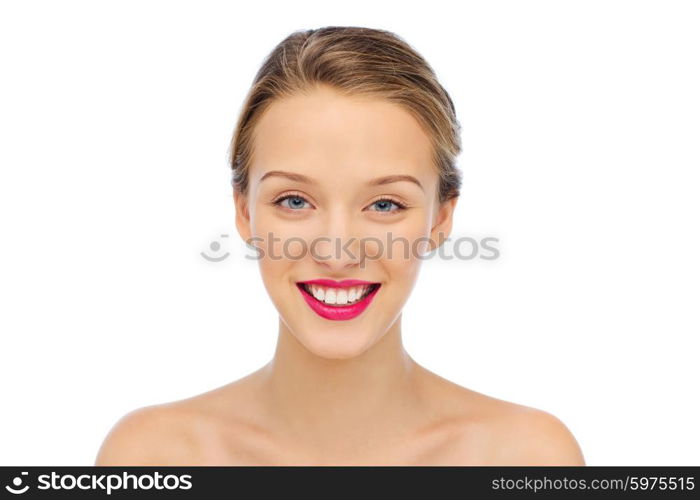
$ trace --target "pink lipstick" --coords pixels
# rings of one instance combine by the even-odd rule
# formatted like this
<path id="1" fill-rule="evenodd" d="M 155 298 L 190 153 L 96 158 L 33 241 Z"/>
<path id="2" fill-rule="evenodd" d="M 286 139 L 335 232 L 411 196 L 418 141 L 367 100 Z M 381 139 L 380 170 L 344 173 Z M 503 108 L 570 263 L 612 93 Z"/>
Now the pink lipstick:
<path id="1" fill-rule="evenodd" d="M 380 283 L 351 279 L 339 281 L 324 279 L 316 279 L 307 281 L 297 282 L 297 286 L 306 302 L 312 310 L 325 319 L 334 320 L 349 320 L 354 318 L 361 314 L 369 305 L 378 291 L 381 285 Z M 332 293 L 340 292 L 345 293 L 352 287 L 365 287 L 365 290 L 360 299 L 348 304 L 328 304 L 313 295 L 311 285 L 318 285 L 328 290 L 332 290 Z"/>

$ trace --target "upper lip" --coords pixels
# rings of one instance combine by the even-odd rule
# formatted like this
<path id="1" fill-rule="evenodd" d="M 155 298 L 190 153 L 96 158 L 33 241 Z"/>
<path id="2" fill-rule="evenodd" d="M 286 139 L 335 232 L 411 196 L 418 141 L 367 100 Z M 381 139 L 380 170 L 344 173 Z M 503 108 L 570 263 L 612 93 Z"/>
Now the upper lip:
<path id="1" fill-rule="evenodd" d="M 300 284 L 313 285 L 313 284 L 322 286 L 327 287 L 331 287 L 340 288 L 357 286 L 378 284 L 380 283 L 361 280 L 353 279 L 349 279 L 338 281 L 330 279 L 313 279 L 315 280 L 301 281 L 297 282 Z"/>

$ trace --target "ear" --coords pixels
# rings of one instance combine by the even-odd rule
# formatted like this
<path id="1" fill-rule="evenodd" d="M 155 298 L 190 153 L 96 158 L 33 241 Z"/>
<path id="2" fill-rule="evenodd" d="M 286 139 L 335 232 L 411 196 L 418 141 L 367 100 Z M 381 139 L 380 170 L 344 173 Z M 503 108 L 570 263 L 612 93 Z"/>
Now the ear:
<path id="1" fill-rule="evenodd" d="M 429 251 L 432 251 L 442 245 L 450 234 L 452 229 L 454 211 L 459 197 L 458 195 L 446 201 L 442 202 L 439 206 L 435 217 L 433 223 L 430 236 L 431 242 Z"/>
<path id="2" fill-rule="evenodd" d="M 247 195 L 243 194 L 236 190 L 235 189 L 233 194 L 234 198 L 234 203 L 236 215 L 235 216 L 235 221 L 238 232 L 242 239 L 247 243 L 251 237 L 251 232 L 250 213 L 248 205 L 248 199 Z"/>

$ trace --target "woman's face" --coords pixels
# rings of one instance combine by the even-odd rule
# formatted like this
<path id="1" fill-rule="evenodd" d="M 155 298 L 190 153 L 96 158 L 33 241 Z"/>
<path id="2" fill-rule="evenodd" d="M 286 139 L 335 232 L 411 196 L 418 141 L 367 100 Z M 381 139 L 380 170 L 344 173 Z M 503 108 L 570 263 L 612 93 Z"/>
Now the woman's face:
<path id="1" fill-rule="evenodd" d="M 319 86 L 310 92 L 275 101 L 261 116 L 254 133 L 254 151 L 249 174 L 249 189 L 246 196 L 236 196 L 236 224 L 241 236 L 259 249 L 259 264 L 265 287 L 289 332 L 312 353 L 327 358 L 349 358 L 359 355 L 380 340 L 397 320 L 417 278 L 422 255 L 449 234 L 456 199 L 439 205 L 437 196 L 438 174 L 431 161 L 432 147 L 429 138 L 410 114 L 397 105 L 382 99 L 343 96 L 327 86 Z M 343 280 L 361 280 L 368 285 L 340 286 Z M 301 285 L 312 280 L 331 280 L 314 284 Z"/>

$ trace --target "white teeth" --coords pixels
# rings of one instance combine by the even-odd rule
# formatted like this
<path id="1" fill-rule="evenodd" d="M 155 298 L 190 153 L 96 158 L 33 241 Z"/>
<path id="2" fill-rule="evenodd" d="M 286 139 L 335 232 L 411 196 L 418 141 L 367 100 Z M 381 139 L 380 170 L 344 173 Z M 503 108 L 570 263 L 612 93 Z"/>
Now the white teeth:
<path id="1" fill-rule="evenodd" d="M 327 304 L 338 305 L 343 305 L 355 303 L 364 297 L 370 288 L 369 285 L 346 288 L 326 288 L 316 285 L 307 285 L 307 290 L 318 300 Z"/>

